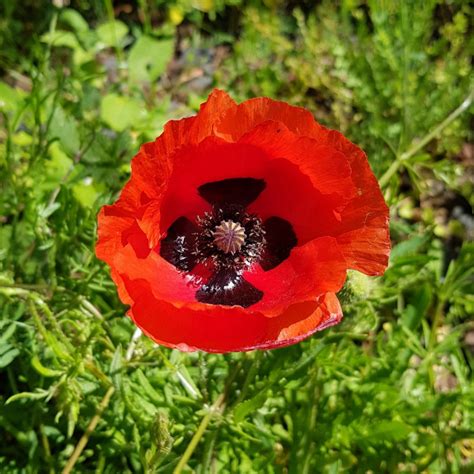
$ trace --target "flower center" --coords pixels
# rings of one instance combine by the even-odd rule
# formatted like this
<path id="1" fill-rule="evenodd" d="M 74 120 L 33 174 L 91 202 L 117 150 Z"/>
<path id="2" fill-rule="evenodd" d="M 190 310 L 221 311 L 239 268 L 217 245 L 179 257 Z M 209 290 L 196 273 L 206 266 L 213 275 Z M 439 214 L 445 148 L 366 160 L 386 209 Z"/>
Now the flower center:
<path id="1" fill-rule="evenodd" d="M 213 233 L 214 239 L 214 245 L 225 253 L 229 253 L 234 254 L 240 250 L 245 241 L 246 234 L 244 228 L 240 223 L 229 220 L 223 220 L 215 229 Z"/>
<path id="2" fill-rule="evenodd" d="M 219 207 L 215 206 L 213 211 L 197 217 L 198 230 L 195 234 L 194 255 L 198 262 L 206 264 L 212 262 L 217 269 L 226 269 L 238 272 L 251 267 L 253 263 L 259 260 L 262 255 L 266 245 L 264 228 L 261 219 L 255 215 L 249 214 L 240 206 L 227 206 Z"/>

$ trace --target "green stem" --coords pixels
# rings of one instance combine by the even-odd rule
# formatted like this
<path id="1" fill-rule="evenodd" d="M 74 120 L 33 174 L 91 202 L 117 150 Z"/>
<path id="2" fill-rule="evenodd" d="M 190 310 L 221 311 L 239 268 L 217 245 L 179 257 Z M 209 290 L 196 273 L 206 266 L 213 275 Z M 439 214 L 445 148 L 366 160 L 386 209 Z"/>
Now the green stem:
<path id="1" fill-rule="evenodd" d="M 443 316 L 444 300 L 440 298 L 436 306 L 429 339 L 428 344 L 428 356 L 431 357 L 435 346 L 437 341 L 437 331 Z M 428 370 L 428 375 L 430 380 L 430 384 L 433 390 L 435 390 L 435 386 L 436 380 L 433 367 L 433 364 L 430 363 Z"/>
<path id="2" fill-rule="evenodd" d="M 68 474 L 73 471 L 74 467 L 87 444 L 91 435 L 97 426 L 101 418 L 103 413 L 108 406 L 115 391 L 115 386 L 111 385 L 106 392 L 99 405 L 93 418 L 92 418 L 83 435 L 80 439 L 61 474 Z M 125 358 L 128 362 L 133 357 L 133 353 L 135 348 L 137 339 L 141 336 L 141 331 L 136 330 L 133 335 L 127 349 Z"/>
<path id="3" fill-rule="evenodd" d="M 75 448 L 73 453 L 69 459 L 65 467 L 62 472 L 62 474 L 69 474 L 72 470 L 87 444 L 91 434 L 92 434 L 101 418 L 102 414 L 108 405 L 113 394 L 115 390 L 114 386 L 110 386 L 97 408 L 96 413 L 89 424 L 85 432 L 79 441 Z"/>
<path id="4" fill-rule="evenodd" d="M 139 0 L 139 9 L 141 10 L 143 18 L 143 22 L 144 30 L 145 34 L 151 34 L 152 30 L 151 20 L 147 0 Z"/>
<path id="5" fill-rule="evenodd" d="M 105 3 L 108 19 L 112 26 L 112 32 L 114 39 L 115 49 L 117 57 L 119 64 L 119 68 L 123 58 L 122 51 L 120 45 L 119 45 L 115 27 L 115 17 L 113 5 L 112 0 L 106 0 Z"/>
<path id="6" fill-rule="evenodd" d="M 222 410 L 224 401 L 224 393 L 222 393 L 215 402 L 210 408 L 208 412 L 201 421 L 201 422 L 198 428 L 186 449 L 178 464 L 174 470 L 172 474 L 180 474 L 192 455 L 199 442 L 203 436 L 210 421 L 214 414 Z"/>
<path id="7" fill-rule="evenodd" d="M 399 155 L 382 176 L 379 181 L 380 186 L 383 188 L 387 186 L 393 176 L 404 162 L 413 156 L 426 146 L 430 141 L 436 137 L 449 125 L 458 117 L 469 108 L 472 103 L 474 96 L 474 91 L 473 89 L 460 105 L 442 122 L 424 137 L 405 152 Z"/>
<path id="8" fill-rule="evenodd" d="M 224 410 L 228 393 L 231 385 L 240 369 L 240 365 L 237 365 L 232 374 L 228 377 L 225 388 L 215 401 L 201 421 L 199 426 L 175 469 L 174 468 L 173 474 L 180 474 L 191 457 L 204 434 L 212 418 L 216 414 L 221 414 Z"/>

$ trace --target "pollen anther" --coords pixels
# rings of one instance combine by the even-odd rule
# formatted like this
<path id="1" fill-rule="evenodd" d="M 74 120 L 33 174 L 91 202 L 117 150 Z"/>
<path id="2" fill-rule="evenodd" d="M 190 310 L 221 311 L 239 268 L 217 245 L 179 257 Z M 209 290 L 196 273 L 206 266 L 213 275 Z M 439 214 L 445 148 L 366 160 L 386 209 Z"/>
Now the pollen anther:
<path id="1" fill-rule="evenodd" d="M 245 241 L 246 236 L 244 228 L 241 224 L 230 220 L 222 220 L 220 224 L 213 231 L 214 244 L 225 253 L 234 254 L 240 250 Z"/>

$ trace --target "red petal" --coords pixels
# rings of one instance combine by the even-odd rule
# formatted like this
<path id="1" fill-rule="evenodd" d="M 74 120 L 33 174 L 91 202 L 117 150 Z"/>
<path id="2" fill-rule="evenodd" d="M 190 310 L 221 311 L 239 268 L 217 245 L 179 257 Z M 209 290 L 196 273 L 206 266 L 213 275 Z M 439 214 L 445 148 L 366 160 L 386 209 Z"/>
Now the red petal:
<path id="1" fill-rule="evenodd" d="M 132 162 L 132 173 L 139 188 L 152 198 L 160 198 L 168 178 L 174 167 L 174 155 L 176 151 L 186 146 L 199 143 L 205 138 L 213 134 L 213 128 L 227 110 L 237 107 L 235 103 L 225 92 L 215 89 L 209 96 L 207 101 L 201 105 L 198 115 L 175 121 L 170 121 L 165 125 L 163 133 L 153 142 L 144 144 Z"/>
<path id="2" fill-rule="evenodd" d="M 204 184 L 231 178 L 254 177 L 259 178 L 264 176 L 267 159 L 265 152 L 253 146 L 229 143 L 217 137 L 208 137 L 198 145 L 184 148 L 175 156 L 174 168 L 169 180 L 169 186 L 163 199 L 162 210 L 161 229 L 166 230 L 179 216 L 184 216 L 194 221 L 195 217 L 211 209 L 210 204 L 198 194 L 198 188 Z"/>
<path id="3" fill-rule="evenodd" d="M 319 236 L 331 235 L 340 218 L 340 210 L 355 194 L 356 190 L 351 178 L 351 169 L 345 155 L 332 147 L 322 145 L 315 140 L 305 137 L 300 137 L 289 131 L 285 124 L 274 122 L 265 122 L 241 138 L 238 144 L 248 144 L 264 150 L 270 162 L 264 176 L 267 182 L 267 188 L 249 208 L 249 212 L 255 212 L 264 219 L 274 215 L 285 219 L 292 223 L 300 245 Z"/>
<path id="4" fill-rule="evenodd" d="M 387 266 L 390 249 L 390 242 L 388 224 L 388 209 L 385 203 L 377 181 L 371 170 L 365 153 L 340 133 L 326 128 L 317 123 L 311 113 L 304 109 L 266 98 L 255 98 L 229 109 L 215 128 L 215 133 L 229 140 L 237 140 L 263 122 L 270 120 L 283 123 L 291 131 L 297 134 L 315 139 L 322 145 L 329 145 L 345 155 L 351 167 L 353 181 L 357 189 L 358 198 L 354 199 L 341 216 L 341 225 L 336 227 L 331 235 L 339 234 L 338 241 L 350 267 L 371 275 L 382 274 Z"/>
<path id="5" fill-rule="evenodd" d="M 258 313 L 253 313 L 237 307 L 227 308 L 202 304 L 203 310 L 196 310 L 185 308 L 177 308 L 166 302 L 156 299 L 150 289 L 150 285 L 145 279 L 133 280 L 124 277 L 126 287 L 134 302 L 130 314 L 135 323 L 150 337 L 158 343 L 166 346 L 189 351 L 199 349 L 211 352 L 225 352 L 275 348 L 294 343 L 307 337 L 316 331 L 337 323 L 342 317 L 342 312 L 334 294 L 326 294 L 316 302 L 306 302 L 294 305 L 278 317 L 268 318 Z"/>
<path id="6" fill-rule="evenodd" d="M 349 268 L 355 269 L 370 275 L 382 275 L 387 266 L 390 249 L 389 220 L 389 210 L 385 202 L 376 178 L 373 173 L 364 152 L 340 133 L 332 130 L 326 130 L 326 135 L 323 143 L 333 146 L 347 157 L 352 170 L 352 179 L 357 189 L 357 194 L 348 204 L 341 213 L 341 220 L 332 235 L 336 235 L 340 247 L 346 259 Z"/>
<path id="7" fill-rule="evenodd" d="M 348 201 L 355 190 L 350 176 L 351 170 L 344 155 L 333 148 L 319 144 L 311 139 L 296 136 L 282 125 L 272 122 L 258 127 L 251 133 L 243 137 L 241 142 L 233 144 L 216 137 L 209 137 L 198 145 L 181 150 L 175 157 L 174 169 L 169 178 L 169 186 L 163 199 L 161 229 L 166 230 L 180 215 L 191 219 L 209 209 L 208 205 L 195 191 L 203 184 L 231 178 L 257 178 L 266 180 L 266 188 L 249 208 L 249 212 L 256 212 L 263 220 L 276 215 L 292 223 L 300 244 L 320 236 L 328 235 L 338 222 L 340 208 Z"/>
<path id="8" fill-rule="evenodd" d="M 113 212 L 118 208 L 115 206 L 104 206 L 101 210 L 98 216 L 98 240 L 96 246 L 96 256 L 110 265 L 111 265 L 114 255 L 123 248 L 122 234 L 132 228 L 135 222 L 134 217 L 109 215 L 108 212 Z"/>
<path id="9" fill-rule="evenodd" d="M 263 299 L 251 307 L 252 310 L 261 312 L 268 316 L 276 316 L 292 304 L 315 299 L 325 293 L 335 293 L 341 289 L 345 281 L 347 265 L 335 239 L 331 237 L 323 237 L 311 241 L 302 246 L 295 247 L 291 252 L 289 258 L 272 270 L 266 272 L 261 269 L 244 273 L 245 279 L 264 293 Z"/>
<path id="10" fill-rule="evenodd" d="M 155 298 L 167 301 L 178 307 L 186 305 L 192 307 L 199 307 L 202 305 L 196 301 L 196 292 L 201 282 L 199 277 L 178 271 L 175 267 L 164 259 L 155 251 L 150 252 L 147 258 L 141 259 L 137 257 L 132 247 L 129 245 L 123 248 L 115 254 L 113 261 L 113 265 L 116 271 L 122 276 L 132 280 L 145 279 L 149 284 L 149 288 Z"/>
<path id="11" fill-rule="evenodd" d="M 310 112 L 302 108 L 291 106 L 284 102 L 275 101 L 264 97 L 251 99 L 244 102 L 235 107 L 229 108 L 223 116 L 221 121 L 215 126 L 215 133 L 227 139 L 236 141 L 243 135 L 262 123 L 269 120 L 284 123 L 289 130 L 298 135 L 316 138 L 321 134 L 324 134 L 324 127 L 318 124 Z"/>

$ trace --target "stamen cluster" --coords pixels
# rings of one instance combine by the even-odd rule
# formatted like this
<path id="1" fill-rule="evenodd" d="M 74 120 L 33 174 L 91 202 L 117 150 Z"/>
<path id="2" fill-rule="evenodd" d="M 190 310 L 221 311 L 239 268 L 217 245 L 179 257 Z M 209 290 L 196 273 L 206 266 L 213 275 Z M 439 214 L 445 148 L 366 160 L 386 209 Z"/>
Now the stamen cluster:
<path id="1" fill-rule="evenodd" d="M 202 216 L 196 217 L 199 230 L 195 235 L 195 248 L 193 253 L 199 263 L 207 264 L 211 262 L 217 270 L 226 269 L 235 271 L 239 273 L 249 268 L 262 256 L 265 246 L 265 232 L 262 221 L 258 216 L 245 212 L 245 209 L 239 206 L 229 206 L 225 207 L 215 207 L 211 212 L 207 212 Z M 223 240 L 226 232 L 235 232 L 235 240 L 231 248 L 227 245 L 223 245 Z"/>

